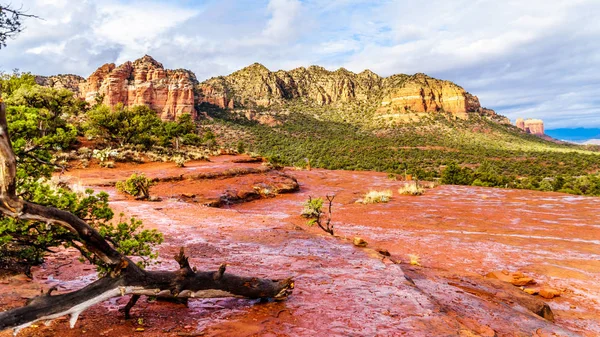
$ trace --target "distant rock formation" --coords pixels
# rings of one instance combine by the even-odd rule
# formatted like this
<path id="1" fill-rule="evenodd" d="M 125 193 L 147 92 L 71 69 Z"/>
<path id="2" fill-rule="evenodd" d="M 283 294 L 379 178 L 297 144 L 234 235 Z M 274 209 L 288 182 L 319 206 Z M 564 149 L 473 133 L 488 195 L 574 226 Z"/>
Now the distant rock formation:
<path id="1" fill-rule="evenodd" d="M 146 105 L 158 112 L 163 120 L 173 120 L 184 114 L 190 114 L 195 118 L 196 114 L 195 105 L 195 87 L 197 83 L 196 76 L 189 70 L 165 70 L 162 64 L 158 62 L 151 57 L 147 55 L 133 62 L 126 62 L 118 67 L 111 63 L 102 66 L 89 76 L 87 80 L 79 85 L 79 95 L 88 102 L 95 103 L 97 99 L 106 105 L 113 106 L 119 103 L 129 107 L 139 105 Z"/>
<path id="2" fill-rule="evenodd" d="M 35 80 L 37 84 L 58 89 L 65 89 L 69 90 L 73 92 L 77 95 L 79 95 L 79 85 L 85 82 L 84 78 L 78 75 L 68 74 L 59 74 L 61 75 L 45 76 L 36 76 Z"/>
<path id="3" fill-rule="evenodd" d="M 525 120 L 521 118 L 518 118 L 515 125 L 520 129 L 526 132 L 527 133 L 535 135 L 542 136 L 544 135 L 544 125 L 542 120 L 538 119 L 529 119 Z"/>
<path id="4" fill-rule="evenodd" d="M 103 65 L 85 80 L 75 75 L 40 76 L 38 83 L 53 87 L 67 88 L 91 104 L 99 102 L 111 106 L 121 103 L 126 106 L 147 105 L 158 113 L 163 120 L 172 120 L 183 114 L 197 115 L 196 107 L 202 104 L 208 104 L 225 109 L 243 108 L 247 110 L 284 104 L 290 100 L 297 99 L 320 105 L 339 105 L 357 103 L 368 103 L 378 107 L 379 118 L 426 114 L 437 112 L 445 112 L 457 118 L 465 119 L 474 113 L 502 123 L 511 123 L 505 117 L 498 115 L 492 110 L 481 107 L 478 98 L 452 82 L 436 79 L 420 73 L 413 75 L 398 74 L 384 78 L 368 70 L 357 74 L 342 68 L 332 72 L 318 66 L 302 67 L 287 71 L 271 71 L 257 62 L 230 75 L 214 77 L 199 84 L 192 72 L 184 69 L 168 70 L 150 56 L 147 55 L 133 62 L 126 62 L 118 66 L 112 63 Z"/>
<path id="5" fill-rule="evenodd" d="M 357 74 L 342 68 L 332 72 L 318 66 L 302 67 L 287 71 L 272 72 L 261 64 L 256 63 L 229 75 L 212 78 L 199 85 L 199 101 L 216 105 L 222 108 L 243 107 L 250 108 L 259 106 L 266 107 L 282 103 L 291 99 L 304 99 L 320 105 L 334 105 L 352 102 L 360 102 L 377 101 L 380 112 L 411 113 L 447 112 L 457 117 L 465 119 L 472 113 L 477 113 L 504 122 L 508 122 L 502 117 L 497 115 L 493 110 L 482 108 L 477 97 L 472 95 L 459 86 L 449 81 L 439 80 L 420 73 L 412 76 L 400 74 L 384 78 L 368 70 Z"/>

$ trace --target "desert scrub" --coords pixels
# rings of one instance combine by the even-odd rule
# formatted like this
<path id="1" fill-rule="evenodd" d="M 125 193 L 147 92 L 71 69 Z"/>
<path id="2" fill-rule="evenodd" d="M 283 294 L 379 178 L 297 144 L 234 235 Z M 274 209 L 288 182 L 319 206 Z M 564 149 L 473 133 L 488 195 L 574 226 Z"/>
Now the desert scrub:
<path id="1" fill-rule="evenodd" d="M 422 195 L 424 191 L 424 189 L 418 182 L 414 181 L 409 183 L 398 189 L 398 193 L 401 195 L 414 195 L 412 196 Z"/>
<path id="2" fill-rule="evenodd" d="M 176 166 L 181 168 L 185 167 L 185 163 L 188 161 L 182 156 L 177 156 L 173 158 L 174 162 L 175 162 Z"/>
<path id="3" fill-rule="evenodd" d="M 83 159 L 88 159 L 88 160 L 92 158 L 92 150 L 87 147 L 79 147 L 81 148 L 77 149 L 77 154 Z"/>
<path id="4" fill-rule="evenodd" d="M 114 168 L 115 166 L 115 165 L 114 161 L 103 161 L 99 163 L 100 168 L 101 167 L 108 168 Z"/>
<path id="5" fill-rule="evenodd" d="M 308 219 L 307 224 L 308 226 L 312 226 L 316 224 L 324 231 L 330 234 L 330 235 L 334 235 L 334 226 L 331 222 L 332 216 L 332 205 L 335 195 L 327 195 L 326 199 L 328 202 L 328 209 L 327 218 L 324 224 L 323 219 L 325 214 L 323 208 L 324 200 L 321 198 L 313 198 L 309 196 L 309 199 L 303 204 L 304 208 L 301 214 L 304 217 Z"/>
<path id="6" fill-rule="evenodd" d="M 372 190 L 367 193 L 363 198 L 356 201 L 365 204 L 382 203 L 386 203 L 391 199 L 392 195 L 392 191 L 390 190 L 378 191 Z"/>
<path id="7" fill-rule="evenodd" d="M 124 181 L 120 181 L 116 183 L 116 189 L 121 192 L 133 196 L 137 199 L 143 200 L 144 199 L 149 199 L 150 195 L 149 190 L 153 183 L 143 174 L 139 174 L 133 173 L 129 178 Z"/>
<path id="8" fill-rule="evenodd" d="M 94 149 L 92 153 L 92 157 L 99 160 L 101 163 L 106 161 L 110 158 L 114 158 L 118 156 L 118 151 L 114 150 L 109 147 L 101 150 L 95 149 Z"/>
<path id="9" fill-rule="evenodd" d="M 409 260 L 410 265 L 419 266 L 421 266 L 420 261 L 419 263 L 420 257 L 418 255 L 414 254 L 408 254 Z"/>
<path id="10" fill-rule="evenodd" d="M 141 155 L 141 153 L 135 150 L 127 149 L 123 151 L 122 151 L 115 156 L 115 160 L 119 162 L 130 162 L 139 163 L 143 162 Z"/>

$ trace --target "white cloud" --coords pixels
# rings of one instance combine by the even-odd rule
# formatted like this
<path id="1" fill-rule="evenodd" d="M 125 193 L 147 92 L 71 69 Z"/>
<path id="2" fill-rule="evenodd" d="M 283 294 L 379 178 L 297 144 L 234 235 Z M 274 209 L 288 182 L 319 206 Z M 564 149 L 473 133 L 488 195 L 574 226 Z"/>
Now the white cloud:
<path id="1" fill-rule="evenodd" d="M 301 28 L 301 24 L 299 20 L 301 8 L 301 3 L 297 0 L 270 0 L 266 8 L 271 12 L 271 16 L 263 32 L 265 37 L 279 41 L 283 39 L 288 39 L 294 37 Z"/>
<path id="2" fill-rule="evenodd" d="M 101 41 L 120 44 L 125 48 L 116 62 L 123 62 L 145 53 L 154 42 L 158 35 L 196 15 L 199 12 L 183 8 L 178 8 L 168 4 L 134 2 L 125 4 L 111 3 L 101 6 L 99 10 L 100 21 L 93 28 L 93 36 Z"/>
<path id="3" fill-rule="evenodd" d="M 360 50 L 360 44 L 355 40 L 340 40 L 338 41 L 332 41 L 324 42 L 320 44 L 320 52 L 324 54 L 332 54 L 345 53 Z"/>

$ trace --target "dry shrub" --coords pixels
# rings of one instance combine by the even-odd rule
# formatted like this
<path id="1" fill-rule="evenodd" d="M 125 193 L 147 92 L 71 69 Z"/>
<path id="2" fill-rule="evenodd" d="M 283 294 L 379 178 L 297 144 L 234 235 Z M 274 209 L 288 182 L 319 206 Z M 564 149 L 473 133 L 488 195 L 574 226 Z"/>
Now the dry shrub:
<path id="1" fill-rule="evenodd" d="M 404 186 L 397 190 L 400 195 L 414 195 L 412 196 L 422 195 L 424 191 L 424 189 L 418 182 L 414 181 L 404 185 Z"/>
<path id="2" fill-rule="evenodd" d="M 365 204 L 382 203 L 386 203 L 391 200 L 392 195 L 392 191 L 390 190 L 379 191 L 371 190 L 361 199 L 358 202 Z"/>

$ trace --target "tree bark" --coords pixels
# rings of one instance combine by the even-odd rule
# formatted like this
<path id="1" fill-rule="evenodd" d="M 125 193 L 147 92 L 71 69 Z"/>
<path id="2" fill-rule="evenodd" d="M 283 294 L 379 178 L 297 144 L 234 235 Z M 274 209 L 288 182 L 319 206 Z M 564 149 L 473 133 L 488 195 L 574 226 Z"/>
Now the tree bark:
<path id="1" fill-rule="evenodd" d="M 179 254 L 175 258 L 179 263 L 181 269 L 174 271 L 145 271 L 128 258 L 120 253 L 93 228 L 84 221 L 69 212 L 28 202 L 19 198 L 16 194 L 16 158 L 13 152 L 7 126 L 5 105 L 0 102 L 0 212 L 7 216 L 24 220 L 41 221 L 60 226 L 79 236 L 85 247 L 110 267 L 110 273 L 85 287 L 79 290 L 54 296 L 49 293 L 30 299 L 26 306 L 10 310 L 0 313 L 0 330 L 15 328 L 15 334 L 21 329 L 39 321 L 49 321 L 62 316 L 71 315 L 70 324 L 73 328 L 80 313 L 89 307 L 112 297 L 130 295 L 137 299 L 142 295 L 169 298 L 188 298 L 233 297 L 286 299 L 294 287 L 293 279 L 274 280 L 252 277 L 244 277 L 225 273 L 225 264 L 215 271 L 205 271 L 197 272 L 191 268 L 182 248 Z M 126 315 L 136 301 L 132 300 L 125 308 Z"/>

